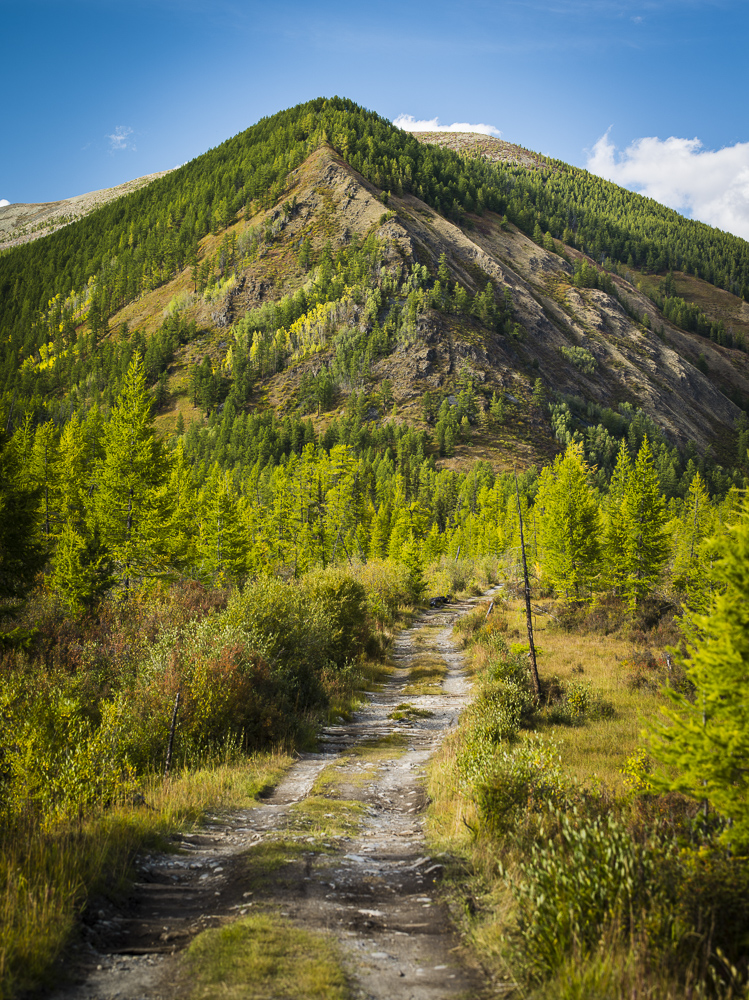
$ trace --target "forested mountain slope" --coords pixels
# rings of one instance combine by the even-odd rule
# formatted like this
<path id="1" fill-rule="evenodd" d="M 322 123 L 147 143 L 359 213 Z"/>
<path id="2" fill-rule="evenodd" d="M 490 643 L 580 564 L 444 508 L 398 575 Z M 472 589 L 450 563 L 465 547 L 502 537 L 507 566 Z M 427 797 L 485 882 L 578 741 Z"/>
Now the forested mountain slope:
<path id="1" fill-rule="evenodd" d="M 603 276 L 576 251 L 568 249 L 569 261 L 538 245 L 490 211 L 462 229 L 411 195 L 389 197 L 386 213 L 377 190 L 324 145 L 297 169 L 285 194 L 288 212 L 279 207 L 227 228 L 228 240 L 208 237 L 201 248 L 203 265 L 214 258 L 217 284 L 198 297 L 188 272 L 117 313 L 113 322 L 155 332 L 175 295 L 183 317 L 205 332 L 177 360 L 168 382 L 173 409 L 189 390 L 190 368 L 207 353 L 231 381 L 236 347 L 261 320 L 246 319 L 248 312 L 297 292 L 305 285 L 319 290 L 328 246 L 330 259 L 369 238 L 379 257 L 360 292 L 348 299 L 343 288 L 323 293 L 339 303 L 338 316 L 308 322 L 311 350 L 292 343 L 279 345 L 276 333 L 301 317 L 280 313 L 267 329 L 254 329 L 254 376 L 268 388 L 267 400 L 281 413 L 306 407 L 302 382 L 327 372 L 340 394 L 376 391 L 383 379 L 390 379 L 394 398 L 403 413 L 418 422 L 423 419 L 422 396 L 431 392 L 438 410 L 442 396 L 456 395 L 467 378 L 478 390 L 478 411 L 488 410 L 493 392 L 527 405 L 538 377 L 549 392 L 574 394 L 611 408 L 624 401 L 644 410 L 679 444 L 692 440 L 704 448 L 737 418 L 737 409 L 693 363 L 703 353 L 710 369 L 749 397 L 748 357 L 671 325 L 642 294 L 617 275 Z M 263 237 L 245 265 L 234 263 L 251 234 Z M 586 283 L 609 281 L 610 291 L 575 285 L 575 269 L 587 268 Z M 470 307 L 490 283 L 492 316 Z M 322 262 L 307 272 L 306 244 L 311 258 Z M 232 359 L 225 330 L 233 324 Z M 220 278 L 222 254 L 228 259 Z M 336 333 L 348 327 L 348 338 Z"/>
<path id="2" fill-rule="evenodd" d="M 396 404 L 398 419 L 425 429 L 443 461 L 485 456 L 496 466 L 542 459 L 576 432 L 589 436 L 591 459 L 612 468 L 611 434 L 618 436 L 638 411 L 656 423 L 671 446 L 727 446 L 749 393 L 749 371 L 741 327 L 713 320 L 678 294 L 689 279 L 742 306 L 735 294 L 749 288 L 749 245 L 581 171 L 486 137 L 427 135 L 427 144 L 346 100 L 314 100 L 273 116 L 144 188 L 104 206 L 62 231 L 0 256 L 0 386 L 8 430 L 24 417 L 64 422 L 66 414 L 113 401 L 132 354 L 141 351 L 163 429 L 183 430 L 201 413 L 215 422 L 228 400 L 231 414 L 268 409 L 297 419 L 312 414 L 316 431 L 326 433 L 346 399 L 357 426 L 375 428 Z M 619 412 L 600 437 L 601 414 L 585 407 Z"/>
<path id="3" fill-rule="evenodd" d="M 0 207 L 0 250 L 36 240 L 91 213 L 109 202 L 133 192 L 165 175 L 169 171 L 159 171 L 110 188 L 98 190 L 56 201 L 43 203 L 14 203 Z"/>

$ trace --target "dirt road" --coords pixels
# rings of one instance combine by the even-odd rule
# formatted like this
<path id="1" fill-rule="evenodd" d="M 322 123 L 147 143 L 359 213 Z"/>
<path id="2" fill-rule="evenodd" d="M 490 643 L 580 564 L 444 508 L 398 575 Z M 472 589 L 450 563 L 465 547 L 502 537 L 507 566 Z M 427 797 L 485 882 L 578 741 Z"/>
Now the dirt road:
<path id="1" fill-rule="evenodd" d="M 181 950 L 205 928 L 225 925 L 241 915 L 271 911 L 308 930 L 331 934 L 338 940 L 354 996 L 363 1000 L 431 1000 L 490 996 L 481 971 L 466 964 L 438 891 L 443 866 L 426 851 L 421 819 L 427 804 L 423 786 L 424 767 L 468 699 L 468 685 L 451 636 L 453 622 L 475 602 L 467 601 L 424 612 L 396 641 L 393 652 L 394 671 L 382 690 L 372 696 L 351 722 L 333 726 L 322 734 L 321 753 L 303 755 L 265 802 L 230 815 L 210 817 L 203 830 L 183 838 L 180 853 L 147 856 L 138 860 L 139 881 L 127 912 L 118 912 L 105 905 L 87 931 L 77 984 L 55 994 L 55 1000 L 171 1000 L 185 993 L 180 981 Z"/>

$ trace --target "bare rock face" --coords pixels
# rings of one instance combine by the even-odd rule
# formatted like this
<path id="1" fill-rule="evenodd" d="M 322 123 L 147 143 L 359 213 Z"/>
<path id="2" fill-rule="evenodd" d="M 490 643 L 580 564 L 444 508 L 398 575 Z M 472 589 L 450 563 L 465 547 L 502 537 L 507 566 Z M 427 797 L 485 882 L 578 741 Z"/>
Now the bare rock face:
<path id="1" fill-rule="evenodd" d="M 234 317 L 234 309 L 236 301 L 242 294 L 245 288 L 246 279 L 243 275 L 237 283 L 227 294 L 219 309 L 211 314 L 213 322 L 217 328 L 224 328 L 230 326 Z"/>

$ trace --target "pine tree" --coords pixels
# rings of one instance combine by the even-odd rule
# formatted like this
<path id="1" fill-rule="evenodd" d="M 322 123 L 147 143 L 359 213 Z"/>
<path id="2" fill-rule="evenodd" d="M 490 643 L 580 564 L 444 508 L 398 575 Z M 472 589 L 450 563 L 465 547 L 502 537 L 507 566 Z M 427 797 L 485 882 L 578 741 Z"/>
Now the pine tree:
<path id="1" fill-rule="evenodd" d="M 643 440 L 632 472 L 629 476 L 621 509 L 625 534 L 624 548 L 626 571 L 625 587 L 631 611 L 649 594 L 659 577 L 661 569 L 668 555 L 669 543 L 665 529 L 666 519 L 665 499 L 661 493 L 659 479 L 653 463 L 652 452 L 646 435 Z"/>
<path id="2" fill-rule="evenodd" d="M 742 850 L 749 848 L 749 699 L 745 696 L 749 671 L 749 502 L 745 499 L 737 522 L 713 541 L 716 557 L 715 577 L 722 591 L 713 597 L 707 614 L 684 617 L 683 630 L 691 650 L 682 662 L 695 691 L 693 698 L 672 691 L 665 719 L 650 730 L 651 752 L 656 759 L 679 772 L 675 778 L 671 772 L 659 776 L 660 785 L 680 791 L 698 800 L 707 800 L 717 812 L 731 822 L 723 837 Z"/>
<path id="3" fill-rule="evenodd" d="M 541 474 L 535 507 L 540 513 L 540 534 L 543 567 L 558 591 L 578 599 L 592 586 L 592 579 L 598 573 L 600 553 L 600 512 L 595 494 L 589 483 L 590 469 L 583 457 L 581 445 L 571 444 L 563 456 L 558 456 L 551 467 L 546 467 Z"/>
<path id="4" fill-rule="evenodd" d="M 605 573 L 608 586 L 617 594 L 623 593 L 627 575 L 626 540 L 626 528 L 624 514 L 624 501 L 628 491 L 629 479 L 632 474 L 632 462 L 627 446 L 622 442 L 619 448 L 616 465 L 610 481 L 605 511 L 603 536 Z"/>
<path id="5" fill-rule="evenodd" d="M 155 575 L 164 569 L 166 563 L 167 531 L 171 506 L 165 488 L 167 464 L 163 449 L 154 432 L 150 398 L 146 388 L 144 371 L 140 355 L 136 353 L 126 373 L 121 394 L 102 433 L 103 457 L 97 469 L 95 484 L 95 512 L 103 542 L 115 562 L 117 578 L 127 594 L 136 580 Z"/>

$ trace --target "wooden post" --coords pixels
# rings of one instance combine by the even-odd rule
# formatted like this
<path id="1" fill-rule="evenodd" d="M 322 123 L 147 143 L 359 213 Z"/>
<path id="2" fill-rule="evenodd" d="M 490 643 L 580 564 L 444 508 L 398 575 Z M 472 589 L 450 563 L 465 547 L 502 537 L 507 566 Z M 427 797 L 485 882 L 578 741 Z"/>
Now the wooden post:
<path id="1" fill-rule="evenodd" d="M 532 681 L 536 704 L 540 699 L 540 682 L 538 674 L 533 633 L 530 588 L 524 544 L 524 534 L 517 476 L 515 471 L 516 495 L 519 519 L 521 550 L 524 579 L 527 628 Z"/>
<path id="2" fill-rule="evenodd" d="M 168 777 L 171 763 L 176 725 L 180 696 L 180 692 L 177 692 L 174 704 L 170 728 L 170 732 L 166 758 L 164 772 L 164 778 Z"/>

